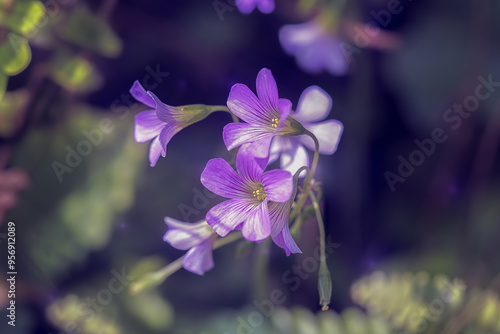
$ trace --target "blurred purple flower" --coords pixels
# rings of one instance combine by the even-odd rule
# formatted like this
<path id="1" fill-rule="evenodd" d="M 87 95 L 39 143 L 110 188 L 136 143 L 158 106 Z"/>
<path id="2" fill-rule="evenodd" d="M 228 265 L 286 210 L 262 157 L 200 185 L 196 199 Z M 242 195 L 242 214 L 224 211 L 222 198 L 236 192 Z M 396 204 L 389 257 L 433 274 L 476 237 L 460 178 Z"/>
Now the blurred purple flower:
<path id="1" fill-rule="evenodd" d="M 169 230 L 165 234 L 163 239 L 174 247 L 181 250 L 189 250 L 186 254 L 183 261 L 183 267 L 189 271 L 201 275 L 214 267 L 212 251 L 217 236 L 209 225 L 204 220 L 194 224 L 181 222 L 169 217 L 165 217 L 165 223 L 169 226 Z"/>
<path id="2" fill-rule="evenodd" d="M 152 140 L 149 153 L 150 167 L 154 167 L 160 156 L 166 157 L 167 145 L 174 135 L 187 126 L 201 120 L 207 116 L 212 110 L 204 105 L 192 105 L 177 107 L 170 106 L 161 102 L 157 96 L 150 91 L 146 91 L 138 81 L 135 81 L 130 90 L 131 95 L 137 100 L 152 109 L 141 112 L 135 116 L 135 127 L 134 136 L 136 141 L 141 143 Z"/>
<path id="3" fill-rule="evenodd" d="M 336 151 L 343 129 L 342 123 L 336 120 L 330 120 L 322 121 L 329 115 L 332 104 L 332 99 L 325 91 L 317 86 L 310 86 L 304 90 L 300 97 L 296 112 L 292 112 L 290 116 L 302 124 L 308 130 L 316 136 L 319 142 L 319 151 L 321 154 L 330 155 Z M 270 150 L 270 164 L 280 158 L 280 164 L 281 168 L 294 174 L 301 166 L 309 166 L 309 157 L 305 147 L 313 151 L 316 149 L 313 140 L 307 135 L 300 135 L 298 136 L 275 136 L 272 142 Z M 301 176 L 306 175 L 303 172 Z"/>
<path id="4" fill-rule="evenodd" d="M 201 176 L 201 182 L 209 190 L 219 195 L 230 199 L 217 205 L 210 209 L 206 216 L 207 221 L 219 235 L 226 236 L 231 230 L 242 229 L 243 238 L 253 241 L 261 241 L 272 235 L 277 236 L 283 229 L 284 214 L 273 206 L 273 210 L 269 210 L 268 201 L 284 203 L 290 200 L 293 190 L 293 181 L 292 176 L 289 172 L 281 170 L 273 170 L 264 172 L 264 166 L 258 163 L 250 145 L 243 145 L 237 154 L 236 163 L 237 173 L 224 159 L 213 159 L 208 162 Z M 296 251 L 296 249 L 292 247 L 292 251 Z"/>
<path id="5" fill-rule="evenodd" d="M 346 73 L 349 67 L 347 59 L 340 45 L 341 41 L 338 36 L 328 31 L 327 27 L 322 24 L 319 20 L 313 20 L 305 23 L 292 25 L 286 25 L 281 28 L 279 34 L 279 38 L 283 48 L 289 54 L 295 56 L 298 64 L 303 70 L 309 73 L 316 74 L 325 70 L 334 75 L 341 75 Z"/>
<path id="6" fill-rule="evenodd" d="M 282 128 L 291 110 L 291 102 L 286 99 L 279 99 L 277 85 L 269 69 L 263 68 L 258 74 L 256 82 L 258 98 L 245 84 L 234 84 L 229 95 L 227 104 L 231 112 L 247 123 L 231 123 L 226 125 L 223 130 L 223 138 L 228 151 L 247 143 L 253 143 L 256 157 L 267 159 L 269 155 L 269 149 L 271 141 L 274 135 L 279 133 Z"/>
<path id="7" fill-rule="evenodd" d="M 274 0 L 236 0 L 236 6 L 238 7 L 239 11 L 245 14 L 248 14 L 252 12 L 255 8 L 256 7 L 263 13 L 267 14 L 273 12 L 275 7 Z"/>

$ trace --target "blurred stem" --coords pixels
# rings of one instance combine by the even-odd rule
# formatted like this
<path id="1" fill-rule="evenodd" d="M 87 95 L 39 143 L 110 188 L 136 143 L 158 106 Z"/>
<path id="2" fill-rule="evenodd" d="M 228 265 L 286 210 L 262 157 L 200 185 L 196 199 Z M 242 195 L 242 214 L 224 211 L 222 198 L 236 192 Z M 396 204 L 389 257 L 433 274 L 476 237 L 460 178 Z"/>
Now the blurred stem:
<path id="1" fill-rule="evenodd" d="M 257 245 L 257 253 L 256 268 L 254 272 L 255 290 L 255 294 L 258 300 L 263 300 L 268 299 L 268 275 L 267 271 L 269 264 L 269 256 L 270 242 L 271 238 L 267 238 L 267 239 Z"/>
<path id="2" fill-rule="evenodd" d="M 227 106 L 221 105 L 218 105 L 214 106 L 210 106 L 211 110 L 211 112 L 219 111 L 223 111 L 227 112 L 231 115 L 233 122 L 234 122 L 238 123 L 239 121 L 238 117 L 235 116 Z"/>

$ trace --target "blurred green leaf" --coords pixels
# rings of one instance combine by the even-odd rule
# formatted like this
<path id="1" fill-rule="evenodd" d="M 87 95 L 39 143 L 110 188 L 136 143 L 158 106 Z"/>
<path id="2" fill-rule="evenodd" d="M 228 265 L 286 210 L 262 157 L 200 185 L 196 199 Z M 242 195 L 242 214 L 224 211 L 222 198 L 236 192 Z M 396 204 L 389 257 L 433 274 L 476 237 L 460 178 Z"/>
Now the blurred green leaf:
<path id="1" fill-rule="evenodd" d="M 104 56 L 111 57 L 116 57 L 121 53 L 122 47 L 121 41 L 108 24 L 94 15 L 85 7 L 78 7 L 72 13 L 61 37 L 71 43 L 97 52 Z"/>
<path id="2" fill-rule="evenodd" d="M 9 76 L 13 76 L 18 74 L 24 70 L 29 64 L 31 60 L 31 50 L 28 43 L 27 39 L 12 32 L 8 34 L 7 39 L 4 43 L 0 45 L 0 71 L 4 73 Z"/>
<path id="3" fill-rule="evenodd" d="M 42 20 L 45 16 L 46 10 L 44 5 L 39 1 L 16 1 L 10 14 L 8 18 L 7 25 L 10 29 L 25 36 L 29 38 L 33 37 L 37 32 L 39 28 L 42 24 Z"/>
<path id="4" fill-rule="evenodd" d="M 51 74 L 52 78 L 60 85 L 69 91 L 75 92 L 84 93 L 96 90 L 102 84 L 102 77 L 94 66 L 88 61 L 82 58 L 70 55 L 62 51 L 55 59 L 52 65 Z"/>
<path id="5" fill-rule="evenodd" d="M 25 91 L 20 91 L 8 92 L 4 94 L 3 98 L 0 98 L 0 136 L 5 138 L 9 138 L 16 131 L 17 127 L 17 123 L 16 119 L 18 115 L 18 112 L 24 104 L 26 100 L 26 95 Z M 0 93 L 2 90 L 2 78 L 8 78 L 0 72 Z"/>
<path id="6" fill-rule="evenodd" d="M 165 330 L 172 326 L 174 315 L 173 309 L 170 304 L 155 292 L 150 292 L 148 293 L 143 293 L 133 296 L 128 296 L 126 302 L 127 307 L 132 314 L 150 328 L 156 330 Z"/>
<path id="7" fill-rule="evenodd" d="M 8 80 L 8 77 L 5 75 L 1 73 L 0 74 L 0 100 L 1 102 L 5 94 Z"/>

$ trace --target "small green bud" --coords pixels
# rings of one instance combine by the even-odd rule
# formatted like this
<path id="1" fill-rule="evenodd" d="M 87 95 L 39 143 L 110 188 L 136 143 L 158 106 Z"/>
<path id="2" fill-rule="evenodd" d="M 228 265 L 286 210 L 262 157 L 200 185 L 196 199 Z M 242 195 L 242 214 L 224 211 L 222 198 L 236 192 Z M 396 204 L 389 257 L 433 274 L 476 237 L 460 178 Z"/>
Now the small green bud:
<path id="1" fill-rule="evenodd" d="M 332 285 L 330 273 L 326 265 L 326 263 L 322 262 L 319 269 L 318 278 L 318 288 L 320 299 L 319 305 L 322 305 L 322 311 L 328 310 L 332 292 Z"/>

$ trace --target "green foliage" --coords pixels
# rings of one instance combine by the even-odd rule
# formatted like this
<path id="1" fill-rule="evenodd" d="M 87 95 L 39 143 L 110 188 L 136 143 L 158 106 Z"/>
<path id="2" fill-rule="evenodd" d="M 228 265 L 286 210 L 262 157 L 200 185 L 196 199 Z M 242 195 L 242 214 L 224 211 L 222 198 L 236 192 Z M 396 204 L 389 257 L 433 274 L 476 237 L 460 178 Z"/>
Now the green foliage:
<path id="1" fill-rule="evenodd" d="M 51 67 L 51 76 L 56 82 L 67 90 L 72 92 L 87 93 L 95 90 L 99 88 L 103 80 L 97 69 L 87 60 L 81 57 L 73 55 L 65 51 L 61 51 L 55 58 Z"/>
<path id="2" fill-rule="evenodd" d="M 153 330 L 166 330 L 172 326 L 174 318 L 174 314 L 172 306 L 166 301 L 155 291 L 149 291 L 132 296 L 127 295 L 126 300 L 126 306 L 130 313 L 148 327 Z"/>
<path id="3" fill-rule="evenodd" d="M 122 44 L 119 38 L 109 26 L 106 22 L 102 20 L 93 14 L 85 7 L 77 7 L 71 14 L 61 37 L 67 41 L 83 48 L 91 50 L 108 57 L 117 57 L 120 53 L 122 49 Z"/>
<path id="4" fill-rule="evenodd" d="M 42 19 L 44 19 L 46 12 L 45 6 L 39 1 L 16 1 L 10 14 L 7 21 L 7 25 L 11 30 L 28 38 L 32 37 L 43 23 Z"/>
<path id="5" fill-rule="evenodd" d="M 0 46 L 0 59 L 2 60 L 0 63 L 0 71 L 9 76 L 13 76 L 18 74 L 24 70 L 29 64 L 31 60 L 31 50 L 27 39 L 18 35 L 14 33 L 9 33 L 7 40 L 3 42 Z"/>
<path id="6" fill-rule="evenodd" d="M 8 80 L 8 76 L 4 74 L 0 73 L 0 102 L 1 102 L 5 94 L 7 86 Z"/>
<path id="7" fill-rule="evenodd" d="M 17 126 L 19 111 L 24 105 L 26 100 L 26 93 L 22 91 L 9 92 L 4 95 L 3 100 L 1 95 L 2 77 L 5 78 L 5 85 L 7 81 L 7 77 L 0 74 L 0 136 L 4 138 L 8 138 L 13 135 L 17 128 Z"/>

